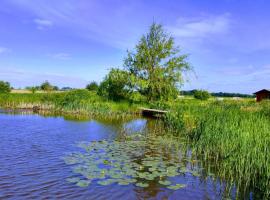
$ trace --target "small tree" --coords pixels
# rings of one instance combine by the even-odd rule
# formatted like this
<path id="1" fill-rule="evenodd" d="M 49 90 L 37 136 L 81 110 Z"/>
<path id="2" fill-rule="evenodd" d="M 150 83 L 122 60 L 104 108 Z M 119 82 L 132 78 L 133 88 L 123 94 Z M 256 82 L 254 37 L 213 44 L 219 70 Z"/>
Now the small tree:
<path id="1" fill-rule="evenodd" d="M 54 85 L 53 87 L 48 81 L 45 81 L 45 82 L 41 84 L 40 88 L 42 88 L 40 89 L 48 92 L 53 90 L 54 89 Z"/>
<path id="2" fill-rule="evenodd" d="M 166 100 L 171 97 L 177 97 L 179 87 L 183 84 L 183 78 L 182 73 L 186 70 L 192 69 L 187 61 L 187 55 L 180 54 L 180 49 L 175 46 L 174 38 L 166 33 L 161 25 L 153 23 L 150 28 L 149 32 L 145 35 L 143 35 L 141 39 L 135 48 L 135 52 L 128 52 L 127 58 L 125 59 L 124 66 L 132 80 L 133 88 L 138 91 L 143 95 L 147 96 L 148 100 L 158 100 L 162 99 Z"/>
<path id="3" fill-rule="evenodd" d="M 0 93 L 7 93 L 11 92 L 11 87 L 9 82 L 0 81 Z"/>
<path id="4" fill-rule="evenodd" d="M 209 92 L 204 90 L 196 90 L 194 93 L 194 98 L 201 100 L 206 100 L 210 98 L 211 96 Z"/>
<path id="5" fill-rule="evenodd" d="M 95 81 L 90 82 L 92 83 L 87 84 L 86 89 L 90 91 L 97 91 L 99 86 L 98 85 Z"/>

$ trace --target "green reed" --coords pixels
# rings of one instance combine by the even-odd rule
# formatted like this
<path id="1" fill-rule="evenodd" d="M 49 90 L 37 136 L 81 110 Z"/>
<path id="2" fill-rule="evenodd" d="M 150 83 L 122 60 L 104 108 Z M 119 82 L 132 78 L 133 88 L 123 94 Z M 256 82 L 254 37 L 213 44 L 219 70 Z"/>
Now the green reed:
<path id="1" fill-rule="evenodd" d="M 251 190 L 258 190 L 264 199 L 270 195 L 270 155 L 268 157 L 270 145 L 270 132 L 269 103 L 258 104 L 250 102 L 228 102 L 195 103 L 191 104 L 181 102 L 173 106 L 171 111 L 166 117 L 166 123 L 173 128 L 177 128 L 181 134 L 186 136 L 192 143 L 196 150 L 202 154 L 205 160 L 213 160 L 219 168 L 218 173 L 219 177 L 226 179 L 228 181 L 235 182 L 238 187 L 238 192 L 243 194 Z"/>

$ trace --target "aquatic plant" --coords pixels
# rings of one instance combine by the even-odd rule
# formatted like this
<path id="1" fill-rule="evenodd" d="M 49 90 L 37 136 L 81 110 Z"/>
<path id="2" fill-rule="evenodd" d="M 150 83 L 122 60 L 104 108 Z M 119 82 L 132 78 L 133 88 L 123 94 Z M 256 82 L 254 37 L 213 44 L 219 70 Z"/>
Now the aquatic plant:
<path id="1" fill-rule="evenodd" d="M 270 160 L 269 153 L 270 139 L 269 135 L 270 131 L 270 123 L 268 114 L 266 107 L 270 105 L 266 103 L 262 105 L 248 102 L 233 102 L 227 101 L 225 102 L 215 102 L 204 104 L 175 104 L 172 111 L 166 117 L 166 123 L 173 129 L 178 129 L 178 133 L 185 136 L 193 145 L 193 149 L 196 149 L 198 155 L 202 155 L 201 159 L 209 163 L 209 160 L 215 164 L 215 168 L 219 177 L 230 182 L 235 182 L 237 187 L 238 194 L 246 194 L 250 191 L 259 191 L 258 195 L 262 194 L 263 197 L 259 196 L 258 198 L 265 198 L 270 195 Z"/>
<path id="2" fill-rule="evenodd" d="M 126 185 L 133 184 L 139 187 L 148 187 L 152 181 L 159 183 L 161 187 L 165 187 L 169 189 L 179 189 L 185 186 L 168 179 L 170 179 L 188 171 L 189 173 L 193 172 L 199 174 L 201 169 L 197 168 L 192 169 L 181 171 L 184 168 L 182 160 L 179 160 L 178 151 L 172 146 L 164 145 L 165 143 L 161 143 L 162 140 L 159 137 L 145 136 L 132 137 L 137 139 L 132 139 L 121 141 L 117 140 L 111 141 L 96 141 L 88 143 L 83 142 L 79 144 L 79 147 L 83 149 L 84 153 L 79 152 L 77 153 L 73 153 L 65 157 L 66 164 L 73 166 L 73 172 L 82 176 L 82 179 L 70 179 L 76 181 L 85 180 L 98 181 L 96 183 L 104 186 L 116 183 L 123 186 Z M 185 156 L 181 159 L 187 159 Z"/>

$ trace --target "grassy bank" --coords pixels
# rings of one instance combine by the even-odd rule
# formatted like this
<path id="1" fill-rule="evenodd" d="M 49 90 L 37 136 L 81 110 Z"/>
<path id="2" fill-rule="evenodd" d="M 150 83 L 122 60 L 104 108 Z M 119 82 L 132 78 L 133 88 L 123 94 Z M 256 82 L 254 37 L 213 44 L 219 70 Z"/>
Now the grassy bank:
<path id="1" fill-rule="evenodd" d="M 68 113 L 90 115 L 88 116 L 97 115 L 112 115 L 116 116 L 123 115 L 121 116 L 130 115 L 134 115 L 138 113 L 141 104 L 128 102 L 129 101 L 114 102 L 99 96 L 95 92 L 91 92 L 84 90 L 76 90 L 71 92 L 51 93 L 21 94 L 10 93 L 12 94 L 0 94 L 0 107 L 4 108 L 19 109 L 17 108 L 26 109 L 33 109 L 33 107 L 37 107 L 42 110 L 46 110 L 53 111 L 60 113 Z"/>
<path id="2" fill-rule="evenodd" d="M 138 115 L 139 107 L 143 106 L 170 110 L 165 119 L 166 124 L 170 127 L 173 133 L 179 135 L 186 137 L 203 160 L 210 160 L 215 166 L 206 166 L 210 174 L 213 170 L 219 177 L 237 185 L 239 193 L 244 193 L 252 188 L 252 190 L 259 190 L 259 194 L 263 194 L 264 198 L 270 196 L 270 158 L 268 155 L 270 151 L 270 103 L 264 102 L 259 104 L 251 100 L 234 101 L 230 100 L 220 101 L 211 100 L 207 101 L 200 101 L 192 99 L 181 99 L 170 102 L 140 103 L 124 101 L 120 102 L 114 102 L 103 98 L 99 96 L 94 92 L 90 92 L 83 90 L 69 92 L 41 94 L 10 94 L 0 95 L 0 107 L 13 108 L 32 108 L 35 106 L 45 109 L 66 113 L 91 115 L 98 116 L 113 116 L 124 117 L 128 115 Z"/>

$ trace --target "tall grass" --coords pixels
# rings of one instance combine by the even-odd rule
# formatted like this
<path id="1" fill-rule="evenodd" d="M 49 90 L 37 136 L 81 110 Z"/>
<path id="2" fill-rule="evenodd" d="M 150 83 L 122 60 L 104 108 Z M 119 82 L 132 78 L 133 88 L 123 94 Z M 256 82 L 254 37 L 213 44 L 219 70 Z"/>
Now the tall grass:
<path id="1" fill-rule="evenodd" d="M 264 198 L 269 197 L 270 193 L 270 140 L 270 103 L 257 104 L 248 102 L 213 102 L 215 103 L 197 104 L 178 104 L 173 107 L 171 112 L 167 115 L 166 120 L 167 124 L 186 136 L 191 142 L 198 152 L 202 154 L 206 160 L 213 160 L 219 168 L 218 170 L 219 176 L 229 181 L 238 183 L 238 192 L 244 193 L 250 190 L 260 190 L 260 194 L 264 194 Z"/>

